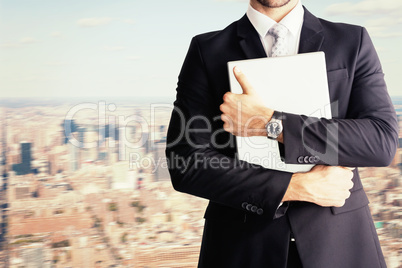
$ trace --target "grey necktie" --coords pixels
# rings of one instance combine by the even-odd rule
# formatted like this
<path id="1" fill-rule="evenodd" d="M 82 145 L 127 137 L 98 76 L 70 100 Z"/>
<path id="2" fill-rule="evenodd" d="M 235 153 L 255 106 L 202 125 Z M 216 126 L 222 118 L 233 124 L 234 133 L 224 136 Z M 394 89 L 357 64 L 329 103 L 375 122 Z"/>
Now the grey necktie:
<path id="1" fill-rule="evenodd" d="M 284 26 L 278 23 L 277 23 L 271 27 L 267 33 L 274 37 L 274 40 L 271 52 L 270 57 L 275 57 L 288 55 L 288 51 L 286 39 L 286 36 L 288 32 L 288 29 Z"/>

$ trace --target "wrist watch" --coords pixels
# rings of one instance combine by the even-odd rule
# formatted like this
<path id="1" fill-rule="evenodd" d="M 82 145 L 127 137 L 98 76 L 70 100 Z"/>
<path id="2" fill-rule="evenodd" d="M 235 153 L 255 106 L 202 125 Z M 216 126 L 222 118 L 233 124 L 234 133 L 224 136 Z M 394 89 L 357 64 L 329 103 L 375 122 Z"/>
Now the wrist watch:
<path id="1" fill-rule="evenodd" d="M 267 132 L 267 137 L 270 139 L 276 140 L 282 132 L 283 131 L 282 118 L 282 112 L 280 112 L 274 111 L 273 116 L 272 114 L 271 120 L 267 123 L 265 127 Z"/>

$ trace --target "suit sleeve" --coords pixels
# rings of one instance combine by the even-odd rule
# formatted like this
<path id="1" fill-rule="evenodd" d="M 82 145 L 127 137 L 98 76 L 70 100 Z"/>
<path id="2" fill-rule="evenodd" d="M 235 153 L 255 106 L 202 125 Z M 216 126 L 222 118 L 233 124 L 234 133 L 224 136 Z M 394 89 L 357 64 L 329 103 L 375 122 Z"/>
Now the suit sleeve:
<path id="1" fill-rule="evenodd" d="M 346 118 L 328 120 L 293 114 L 285 113 L 283 122 L 284 128 L 284 158 L 286 163 L 293 164 L 313 163 L 354 167 L 381 166 L 389 165 L 395 154 L 398 142 L 398 123 L 393 105 L 387 91 L 381 66 L 375 50 L 366 30 L 362 27 L 360 48 L 357 56 L 355 70 Z"/>
<path id="2" fill-rule="evenodd" d="M 179 76 L 176 99 L 168 131 L 166 152 L 169 170 L 173 186 L 176 190 L 211 200 L 211 201 L 237 209 L 253 212 L 259 215 L 263 215 L 273 219 L 279 205 L 290 181 L 292 174 L 284 172 L 269 170 L 257 165 L 249 164 L 218 152 L 214 139 L 216 133 L 212 128 L 212 122 L 218 118 L 212 118 L 214 109 L 212 105 L 217 102 L 212 100 L 209 79 L 201 54 L 197 38 L 193 38 Z"/>

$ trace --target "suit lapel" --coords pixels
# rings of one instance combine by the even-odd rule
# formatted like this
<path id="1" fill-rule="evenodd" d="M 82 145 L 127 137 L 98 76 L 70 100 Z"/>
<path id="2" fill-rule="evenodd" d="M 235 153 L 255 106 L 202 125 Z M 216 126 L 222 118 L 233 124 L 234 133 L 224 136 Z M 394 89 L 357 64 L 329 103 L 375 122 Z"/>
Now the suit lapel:
<path id="1" fill-rule="evenodd" d="M 267 57 L 267 56 L 263 47 L 259 36 L 257 32 L 245 14 L 238 22 L 238 26 L 237 30 L 238 30 L 239 43 L 242 49 L 245 54 L 246 58 L 250 59 L 257 58 Z"/>
<path id="2" fill-rule="evenodd" d="M 318 18 L 313 15 L 304 7 L 304 20 L 303 24 L 300 38 L 299 51 L 298 53 L 302 53 L 315 52 L 320 50 L 324 39 L 323 31 L 321 23 Z"/>
<path id="3" fill-rule="evenodd" d="M 304 20 L 302 28 L 298 53 L 302 53 L 315 52 L 320 50 L 324 39 L 323 31 L 321 23 L 318 18 L 313 15 L 304 7 Z M 246 57 L 250 59 L 254 58 L 258 58 L 267 57 L 258 34 L 245 14 L 238 22 L 238 31 L 239 43 Z"/>

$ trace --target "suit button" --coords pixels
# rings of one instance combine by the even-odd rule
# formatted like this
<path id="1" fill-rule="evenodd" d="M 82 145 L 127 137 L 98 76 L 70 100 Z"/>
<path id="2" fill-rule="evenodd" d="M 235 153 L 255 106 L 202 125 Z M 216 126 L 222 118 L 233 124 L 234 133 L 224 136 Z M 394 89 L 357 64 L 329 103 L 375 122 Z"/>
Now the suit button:
<path id="1" fill-rule="evenodd" d="M 308 164 L 309 162 L 309 156 L 305 156 L 304 159 L 304 163 Z"/>
<path id="2" fill-rule="evenodd" d="M 264 209 L 260 208 L 257 210 L 257 213 L 258 215 L 262 215 L 264 211 L 262 210 Z"/>
<path id="3" fill-rule="evenodd" d="M 242 208 L 245 209 L 247 208 L 245 207 L 249 204 L 247 202 L 243 202 L 242 204 Z"/>
<path id="4" fill-rule="evenodd" d="M 256 206 L 252 206 L 251 210 L 254 214 L 256 212 L 258 208 Z"/>
<path id="5" fill-rule="evenodd" d="M 299 164 L 303 164 L 304 162 L 304 157 L 303 156 L 299 156 L 297 160 Z"/>
<path id="6" fill-rule="evenodd" d="M 310 156 L 309 159 L 309 163 L 313 164 L 316 163 L 316 157 L 312 156 Z"/>
<path id="7" fill-rule="evenodd" d="M 252 207 L 251 203 L 250 205 L 249 203 L 246 207 L 247 210 L 250 211 Z"/>

